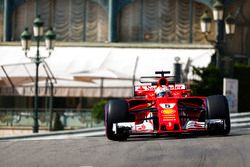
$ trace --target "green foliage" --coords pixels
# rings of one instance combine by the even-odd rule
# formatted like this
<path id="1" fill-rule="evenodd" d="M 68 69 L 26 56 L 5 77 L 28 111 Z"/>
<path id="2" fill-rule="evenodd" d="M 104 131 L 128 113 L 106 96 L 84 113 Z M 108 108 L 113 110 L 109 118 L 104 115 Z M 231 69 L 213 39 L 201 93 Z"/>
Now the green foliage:
<path id="1" fill-rule="evenodd" d="M 222 94 L 223 92 L 223 74 L 215 66 L 211 65 L 207 66 L 209 67 L 203 68 L 199 68 L 193 67 L 193 74 L 199 78 L 201 79 L 194 80 L 192 81 L 191 88 L 193 90 L 193 94 L 196 95 L 204 95 L 206 96 L 216 94 Z M 239 83 L 238 105 L 238 108 L 239 112 L 245 112 L 250 110 L 249 100 L 250 90 L 250 76 L 249 78 L 250 70 L 250 66 L 239 64 L 235 65 L 234 64 L 233 73 L 233 78 L 238 79 Z"/>
<path id="2" fill-rule="evenodd" d="M 193 94 L 196 95 L 202 95 L 207 96 L 217 94 L 222 94 L 223 92 L 223 78 L 222 74 L 218 68 L 217 68 L 213 65 L 209 65 L 209 66 L 205 68 L 201 68 L 193 67 L 193 74 L 199 78 L 201 79 L 192 80 L 191 89 L 193 90 Z"/>
<path id="3" fill-rule="evenodd" d="M 101 120 L 104 120 L 104 115 L 105 111 L 104 113 L 105 109 L 104 109 L 106 102 L 107 104 L 107 100 L 102 99 L 93 106 L 92 117 L 95 121 L 99 123 Z"/>
<path id="4" fill-rule="evenodd" d="M 55 117 L 53 130 L 55 131 L 64 130 L 64 127 L 60 119 L 60 114 L 58 113 L 57 112 Z"/>

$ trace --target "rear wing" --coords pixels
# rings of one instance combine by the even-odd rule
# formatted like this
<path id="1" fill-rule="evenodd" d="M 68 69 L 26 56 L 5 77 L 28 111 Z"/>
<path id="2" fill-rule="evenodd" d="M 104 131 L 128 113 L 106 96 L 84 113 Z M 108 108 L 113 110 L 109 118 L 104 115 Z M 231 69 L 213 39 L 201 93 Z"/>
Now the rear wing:
<path id="1" fill-rule="evenodd" d="M 168 85 L 169 89 L 172 90 L 186 90 L 186 85 L 184 84 L 177 83 L 179 84 L 172 84 Z"/>
<path id="2" fill-rule="evenodd" d="M 157 87 L 157 85 L 145 84 L 141 85 L 135 85 L 134 90 L 134 96 L 145 96 L 147 95 L 152 96 L 153 93 L 154 95 L 155 90 Z M 177 83 L 179 84 L 169 84 L 168 86 L 171 91 L 186 90 L 186 88 L 185 84 L 181 84 Z"/>
<path id="3" fill-rule="evenodd" d="M 135 85 L 134 90 L 134 96 L 146 96 L 146 95 L 154 93 L 154 92 L 157 87 L 157 85 L 149 85 L 145 84 L 143 85 Z"/>

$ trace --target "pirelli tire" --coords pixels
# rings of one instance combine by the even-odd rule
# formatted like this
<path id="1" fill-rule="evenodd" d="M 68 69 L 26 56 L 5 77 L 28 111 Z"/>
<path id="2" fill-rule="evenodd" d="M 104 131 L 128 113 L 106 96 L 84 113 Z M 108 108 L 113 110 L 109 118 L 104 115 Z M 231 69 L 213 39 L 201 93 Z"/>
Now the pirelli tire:
<path id="1" fill-rule="evenodd" d="M 207 99 L 207 119 L 210 120 L 215 119 L 219 119 L 224 120 L 224 125 L 222 126 L 216 127 L 218 126 L 210 126 L 208 123 L 208 133 L 211 135 L 228 135 L 230 132 L 231 127 L 229 111 L 228 102 L 225 96 L 221 95 L 214 95 L 212 96 L 208 96 Z"/>
<path id="2" fill-rule="evenodd" d="M 127 101 L 119 99 L 115 99 L 117 100 L 110 100 L 105 106 L 105 125 L 106 135 L 109 140 L 120 141 L 125 140 L 129 137 L 128 133 L 124 133 L 121 131 L 114 133 L 113 129 L 113 125 L 116 123 L 123 122 L 127 122 L 128 120 L 128 105 Z"/>

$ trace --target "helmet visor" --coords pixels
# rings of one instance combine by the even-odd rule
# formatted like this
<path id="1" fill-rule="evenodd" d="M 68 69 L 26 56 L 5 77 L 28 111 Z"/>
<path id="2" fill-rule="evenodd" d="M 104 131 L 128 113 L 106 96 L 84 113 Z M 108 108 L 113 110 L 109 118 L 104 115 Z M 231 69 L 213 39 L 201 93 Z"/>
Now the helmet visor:
<path id="1" fill-rule="evenodd" d="M 167 92 L 161 92 L 157 94 L 157 97 L 165 97 L 166 93 Z"/>

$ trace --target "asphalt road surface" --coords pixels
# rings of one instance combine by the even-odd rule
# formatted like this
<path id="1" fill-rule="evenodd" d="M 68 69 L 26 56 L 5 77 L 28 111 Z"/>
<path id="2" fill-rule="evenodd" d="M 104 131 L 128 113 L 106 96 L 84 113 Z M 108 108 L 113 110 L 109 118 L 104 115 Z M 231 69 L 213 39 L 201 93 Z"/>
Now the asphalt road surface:
<path id="1" fill-rule="evenodd" d="M 229 136 L 225 137 L 195 136 L 196 137 L 186 136 L 177 138 L 175 137 L 134 137 L 124 142 L 116 142 L 107 140 L 105 137 L 83 137 L 54 140 L 56 139 L 45 140 L 13 141 L 0 141 L 0 167 L 142 167 L 204 167 L 250 167 L 250 130 L 248 129 L 241 130 L 233 131 Z"/>

